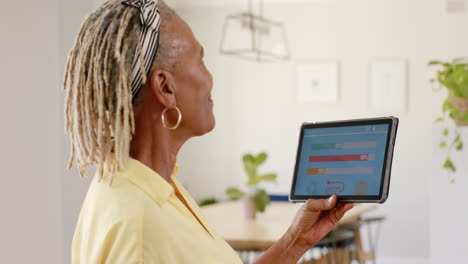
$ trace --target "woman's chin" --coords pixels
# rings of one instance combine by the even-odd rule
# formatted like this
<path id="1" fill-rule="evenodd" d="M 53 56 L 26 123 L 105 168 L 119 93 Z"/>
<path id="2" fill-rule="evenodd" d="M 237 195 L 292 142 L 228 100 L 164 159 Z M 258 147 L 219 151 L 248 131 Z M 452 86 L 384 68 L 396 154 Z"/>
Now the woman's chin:
<path id="1" fill-rule="evenodd" d="M 210 132 L 215 128 L 216 122 L 214 118 L 206 125 L 206 126 L 204 130 L 205 130 L 203 134 L 209 133 Z"/>
<path id="2" fill-rule="evenodd" d="M 210 126 L 209 131 L 207 133 L 211 132 L 215 127 L 216 126 L 216 122 L 214 118 L 213 119 Z"/>
<path id="3" fill-rule="evenodd" d="M 194 131 L 195 136 L 201 136 L 208 133 L 212 131 L 215 127 L 216 122 L 215 121 L 213 117 L 212 121 L 207 122 L 206 124 L 201 127 L 200 127 Z"/>

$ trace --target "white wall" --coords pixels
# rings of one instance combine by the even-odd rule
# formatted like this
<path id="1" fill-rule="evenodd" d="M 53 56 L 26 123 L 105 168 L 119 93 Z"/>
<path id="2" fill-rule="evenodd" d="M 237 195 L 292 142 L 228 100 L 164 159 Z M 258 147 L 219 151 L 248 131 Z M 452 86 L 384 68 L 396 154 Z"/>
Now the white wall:
<path id="1" fill-rule="evenodd" d="M 397 261 L 411 263 L 416 259 L 421 263 L 427 263 L 429 258 L 429 188 L 432 157 L 432 122 L 439 114 L 444 93 L 434 93 L 428 81 L 433 71 L 426 66 L 430 59 L 446 59 L 466 55 L 468 40 L 465 27 L 468 21 L 467 15 L 446 15 L 444 2 L 440 0 L 356 0 L 352 1 L 338 1 L 303 4 L 271 4 L 265 7 L 265 15 L 284 22 L 286 26 L 293 59 L 288 63 L 258 65 L 218 54 L 223 21 L 226 15 L 242 11 L 243 7 L 188 9 L 181 10 L 182 15 L 192 27 L 200 42 L 205 46 L 206 62 L 215 79 L 214 96 L 217 127 L 211 134 L 191 141 L 182 151 L 179 162 L 181 166 L 180 177 L 197 199 L 212 195 L 221 198 L 227 186 L 244 184 L 245 176 L 239 159 L 244 152 L 266 151 L 271 155 L 264 169 L 279 172 L 278 184 L 269 189 L 275 192 L 288 193 L 295 159 L 300 122 L 363 117 L 378 115 L 397 114 L 401 121 L 398 135 L 389 200 L 374 213 L 387 216 L 379 245 L 379 255 L 388 261 L 388 256 L 397 256 Z M 368 59 L 378 57 L 407 58 L 409 66 L 408 112 L 370 114 L 367 107 L 367 83 Z M 323 104 L 297 104 L 295 100 L 294 62 L 316 59 L 337 59 L 341 66 L 341 102 L 335 105 Z"/>
<path id="2" fill-rule="evenodd" d="M 61 213 L 62 227 L 61 231 L 62 247 L 62 259 L 61 263 L 70 263 L 71 253 L 71 244 L 76 224 L 84 198 L 92 176 L 81 180 L 75 167 L 70 172 L 66 168 L 70 152 L 68 136 L 61 132 L 59 139 L 61 147 L 61 153 L 58 163 L 58 168 L 60 172 L 60 184 L 62 191 L 61 198 L 62 202 Z M 59 61 L 61 78 L 64 72 L 64 68 L 68 54 L 74 42 L 82 23 L 86 17 L 93 9 L 93 0 L 82 1 L 68 0 L 61 0 L 59 3 L 60 24 L 59 31 L 60 36 Z M 62 130 L 64 121 L 63 114 L 63 110 L 61 107 L 59 121 Z M 60 93 L 61 106 L 63 105 L 64 94 Z"/>
<path id="3" fill-rule="evenodd" d="M 4 2 L 0 11 L 0 32 L 2 32 L 2 42 L 0 46 L 0 74 L 3 86 L 0 106 L 3 124 L 0 131 L 2 179 L 0 190 L 0 263 L 69 263 L 71 238 L 84 195 L 87 188 L 87 181 L 80 180 L 75 171 L 67 172 L 65 168 L 69 153 L 68 142 L 63 132 L 63 96 L 61 84 L 66 57 L 84 17 L 91 10 L 91 1 L 48 1 Z"/>
<path id="4" fill-rule="evenodd" d="M 453 140 L 455 130 L 458 130 L 464 143 L 464 151 L 451 151 L 451 158 L 457 168 L 456 173 L 449 175 L 445 169 L 441 166 L 445 160 L 447 154 L 445 149 L 441 149 L 439 145 L 443 138 L 442 131 L 445 126 L 437 125 L 433 130 L 433 143 L 434 147 L 433 156 L 434 158 L 430 200 L 430 216 L 429 221 L 431 245 L 431 264 L 448 263 L 457 263 L 468 258 L 468 243 L 465 242 L 468 235 L 468 211 L 464 210 L 464 206 L 460 206 L 465 201 L 466 190 L 468 190 L 468 152 L 467 148 L 468 138 L 468 127 L 460 128 L 449 126 L 450 136 Z M 456 181 L 451 183 L 449 179 L 453 177 Z"/>
<path id="5" fill-rule="evenodd" d="M 0 10 L 0 31 L 2 35 L 0 46 L 0 77 L 1 81 L 0 112 L 2 122 L 0 133 L 1 184 L 0 189 L 0 263 L 61 263 L 60 222 L 60 199 L 59 172 L 57 164 L 59 157 L 59 144 L 57 139 L 63 131 L 59 126 L 59 113 L 61 108 L 59 80 L 58 35 L 58 0 L 44 0 L 42 1 L 3 1 Z"/>

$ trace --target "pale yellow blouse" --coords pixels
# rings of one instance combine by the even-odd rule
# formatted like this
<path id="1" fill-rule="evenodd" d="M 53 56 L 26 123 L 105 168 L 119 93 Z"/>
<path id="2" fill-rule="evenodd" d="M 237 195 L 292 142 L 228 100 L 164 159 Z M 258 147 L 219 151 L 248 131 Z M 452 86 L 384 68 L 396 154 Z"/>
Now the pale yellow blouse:
<path id="1" fill-rule="evenodd" d="M 215 231 L 210 228 L 196 203 L 176 178 L 178 168 L 176 167 L 172 176 L 173 184 L 170 184 L 154 171 L 135 159 L 130 159 L 124 170 L 115 175 L 111 186 L 106 178 L 100 181 L 96 175 L 90 186 L 81 210 L 72 244 L 72 264 L 84 264 L 105 263 L 120 264 L 143 263 L 147 264 L 160 263 L 199 263 L 208 264 L 215 263 L 238 264 L 242 263 L 238 255 Z"/>

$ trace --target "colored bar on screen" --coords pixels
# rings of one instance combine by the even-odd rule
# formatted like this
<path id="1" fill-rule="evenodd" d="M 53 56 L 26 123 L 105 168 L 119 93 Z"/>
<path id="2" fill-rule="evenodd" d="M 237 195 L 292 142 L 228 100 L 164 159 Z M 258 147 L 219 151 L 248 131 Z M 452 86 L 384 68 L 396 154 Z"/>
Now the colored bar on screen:
<path id="1" fill-rule="evenodd" d="M 329 162 L 350 161 L 370 161 L 375 160 L 375 154 L 371 153 L 372 154 L 367 154 L 347 155 L 339 155 L 319 156 L 310 156 L 309 158 L 309 162 Z"/>
<path id="2" fill-rule="evenodd" d="M 368 142 L 347 142 L 343 143 L 343 147 L 341 148 L 346 149 L 363 148 L 376 148 L 376 141 L 370 141 Z"/>
<path id="3" fill-rule="evenodd" d="M 326 168 L 311 168 L 307 170 L 307 174 L 310 175 L 325 175 L 326 173 Z"/>
<path id="4" fill-rule="evenodd" d="M 368 142 L 347 142 L 341 143 L 343 142 L 334 143 L 314 144 L 311 145 L 311 150 L 318 150 L 337 149 L 352 149 L 356 148 L 360 149 L 365 148 L 376 148 L 376 142 L 374 141 L 370 141 Z"/>
<path id="5" fill-rule="evenodd" d="M 322 150 L 331 149 L 335 149 L 339 148 L 339 144 L 342 144 L 340 143 L 336 143 L 338 144 L 332 143 L 330 144 L 312 144 L 311 146 L 311 150 Z"/>
<path id="6" fill-rule="evenodd" d="M 372 174 L 373 172 L 373 168 L 371 167 L 351 167 L 349 168 L 312 168 L 307 170 L 307 174 L 310 175 L 341 175 L 360 174 Z"/>

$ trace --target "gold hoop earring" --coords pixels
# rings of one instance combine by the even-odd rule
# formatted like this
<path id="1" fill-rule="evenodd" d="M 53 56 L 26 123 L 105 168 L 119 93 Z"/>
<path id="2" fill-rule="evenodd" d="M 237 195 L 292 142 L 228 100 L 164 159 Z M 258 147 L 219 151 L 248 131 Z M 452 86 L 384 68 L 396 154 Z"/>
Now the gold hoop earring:
<path id="1" fill-rule="evenodd" d="M 170 130 L 174 130 L 178 128 L 181 122 L 182 118 L 182 114 L 178 108 L 177 106 L 174 106 L 169 108 L 167 106 L 163 111 L 161 116 L 162 118 L 162 123 L 165 128 Z M 169 127 L 166 123 L 165 117 L 165 113 L 170 109 L 174 109 L 176 110 L 178 114 L 178 118 L 177 122 L 173 127 Z"/>

